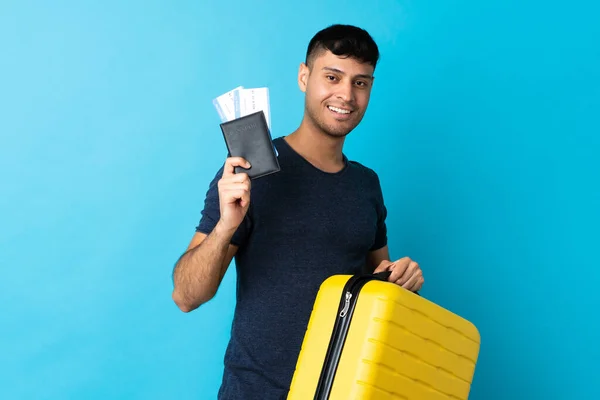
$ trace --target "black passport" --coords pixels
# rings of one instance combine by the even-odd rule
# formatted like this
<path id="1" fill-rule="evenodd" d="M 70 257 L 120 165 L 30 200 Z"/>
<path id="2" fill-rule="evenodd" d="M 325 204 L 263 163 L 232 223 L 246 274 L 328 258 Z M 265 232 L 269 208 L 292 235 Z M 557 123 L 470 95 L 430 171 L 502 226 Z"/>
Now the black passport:
<path id="1" fill-rule="evenodd" d="M 240 167 L 235 167 L 235 173 L 246 172 L 251 179 L 257 178 L 280 171 L 280 167 L 263 110 L 222 123 L 220 125 L 230 157 L 242 157 L 251 163 L 251 168 L 247 169 Z"/>

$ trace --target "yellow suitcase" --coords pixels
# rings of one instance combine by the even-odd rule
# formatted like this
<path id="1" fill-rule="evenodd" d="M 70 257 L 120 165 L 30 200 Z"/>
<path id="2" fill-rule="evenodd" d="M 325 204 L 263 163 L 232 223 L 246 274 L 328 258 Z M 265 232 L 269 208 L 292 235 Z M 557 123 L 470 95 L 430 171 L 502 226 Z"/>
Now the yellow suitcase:
<path id="1" fill-rule="evenodd" d="M 480 347 L 480 334 L 472 323 L 428 300 L 393 283 L 387 282 L 389 271 L 378 274 L 356 275 L 336 275 L 325 280 L 319 289 L 305 334 L 288 395 L 287 400 L 301 400 L 408 399 L 431 400 L 468 399 Z"/>

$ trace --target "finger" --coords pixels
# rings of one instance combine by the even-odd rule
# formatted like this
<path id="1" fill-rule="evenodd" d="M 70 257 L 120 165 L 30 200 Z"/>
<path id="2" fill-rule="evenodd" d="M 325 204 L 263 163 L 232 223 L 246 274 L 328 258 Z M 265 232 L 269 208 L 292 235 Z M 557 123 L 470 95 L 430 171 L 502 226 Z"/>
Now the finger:
<path id="1" fill-rule="evenodd" d="M 244 202 L 250 201 L 249 200 L 249 193 L 247 190 L 241 189 L 233 189 L 231 190 L 225 190 L 223 193 L 223 202 L 226 203 L 234 203 L 238 201 L 239 200 L 244 200 Z"/>
<path id="2" fill-rule="evenodd" d="M 414 282 L 414 283 L 409 282 L 404 285 L 402 285 L 402 287 L 413 292 L 416 292 L 420 290 L 423 284 L 424 280 L 422 276 L 419 277 L 418 276 Z"/>
<path id="3" fill-rule="evenodd" d="M 244 192 L 248 192 L 249 194 L 249 188 L 246 184 L 240 183 L 234 183 L 232 184 L 225 185 L 221 188 L 221 192 L 225 195 L 227 195 L 231 193 Z"/>
<path id="4" fill-rule="evenodd" d="M 230 157 L 226 159 L 226 160 L 223 171 L 223 177 L 227 177 L 235 174 L 235 167 L 239 166 L 242 167 L 246 168 L 250 168 L 251 165 L 248 161 L 241 157 Z"/>
<path id="5" fill-rule="evenodd" d="M 420 291 L 424 283 L 424 279 L 421 275 L 417 281 L 416 283 L 411 290 L 414 292 Z"/>
<path id="6" fill-rule="evenodd" d="M 250 200 L 250 192 L 245 190 L 240 198 L 240 206 L 244 208 L 249 204 Z"/>
<path id="7" fill-rule="evenodd" d="M 237 177 L 238 173 L 228 178 L 223 178 L 218 182 L 219 194 L 227 190 L 242 190 L 251 191 L 251 182 L 249 178 L 248 178 L 246 174 L 238 174 L 241 175 L 245 175 L 247 178 L 241 177 Z"/>
<path id="8" fill-rule="evenodd" d="M 219 182 L 219 188 L 220 190 L 227 189 L 250 189 L 250 182 L 247 181 L 237 182 L 228 179 L 224 179 Z"/>
<path id="9" fill-rule="evenodd" d="M 411 260 L 403 275 L 398 278 L 399 284 L 403 285 L 407 282 L 419 271 L 418 264 L 415 262 Z"/>
<path id="10" fill-rule="evenodd" d="M 413 261 L 411 261 L 403 274 L 398 279 L 399 285 L 403 285 L 407 282 L 419 271 L 419 267 L 417 263 Z"/>
<path id="11" fill-rule="evenodd" d="M 374 271 L 374 273 L 383 272 L 388 270 L 393 264 L 391 261 L 387 260 L 382 260 Z"/>
<path id="12" fill-rule="evenodd" d="M 419 281 L 421 277 L 421 275 L 417 273 L 410 277 L 405 283 L 399 285 L 406 289 L 411 290 L 416 286 Z"/>
<path id="13" fill-rule="evenodd" d="M 408 258 L 403 258 L 393 263 L 395 264 L 394 265 L 392 270 L 392 273 L 389 280 L 392 282 L 395 282 L 402 277 L 405 273 L 410 263 L 410 259 Z"/>
<path id="14" fill-rule="evenodd" d="M 244 172 L 240 173 L 237 173 L 226 177 L 222 179 L 222 181 L 227 182 L 232 182 L 241 183 L 245 182 L 250 183 L 250 180 L 248 174 Z"/>
<path id="15" fill-rule="evenodd" d="M 238 190 L 250 191 L 249 185 L 245 183 L 226 183 L 219 187 L 223 193 L 225 191 Z"/>

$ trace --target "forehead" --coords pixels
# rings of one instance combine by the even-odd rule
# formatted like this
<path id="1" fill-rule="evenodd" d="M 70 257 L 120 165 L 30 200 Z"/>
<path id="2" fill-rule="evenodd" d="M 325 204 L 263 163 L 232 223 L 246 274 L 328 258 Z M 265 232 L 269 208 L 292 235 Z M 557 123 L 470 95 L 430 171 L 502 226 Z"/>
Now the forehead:
<path id="1" fill-rule="evenodd" d="M 341 56 L 337 56 L 329 51 L 324 51 L 313 59 L 313 71 L 320 71 L 324 69 L 329 70 L 337 70 L 346 75 L 355 76 L 355 75 L 368 76 L 373 76 L 374 70 L 373 66 L 367 63 L 363 63 L 354 58 Z"/>

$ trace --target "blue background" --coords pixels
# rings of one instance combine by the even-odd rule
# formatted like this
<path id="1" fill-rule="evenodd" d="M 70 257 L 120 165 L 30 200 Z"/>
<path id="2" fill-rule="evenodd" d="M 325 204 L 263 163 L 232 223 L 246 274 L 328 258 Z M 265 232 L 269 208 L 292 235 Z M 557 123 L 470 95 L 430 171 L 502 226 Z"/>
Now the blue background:
<path id="1" fill-rule="evenodd" d="M 303 98 L 295 78 L 308 41 L 316 31 L 334 22 L 354 23 L 368 29 L 380 45 L 382 55 L 370 106 L 363 124 L 349 136 L 345 152 L 379 172 L 389 210 L 390 244 L 393 258 L 409 255 L 419 261 L 427 276 L 423 295 L 475 322 L 483 338 L 471 399 L 600 399 L 597 383 L 599 282 L 600 128 L 600 8 L 594 2 L 490 1 L 305 1 L 300 3 L 232 1 L 27 2 L 3 1 L 0 7 L 0 269 L 0 397 L 6 399 L 207 399 L 216 397 L 234 304 L 234 272 L 231 268 L 215 300 L 191 314 L 180 313 L 171 300 L 171 267 L 191 239 L 209 181 L 227 154 L 211 99 L 237 85 L 270 87 L 274 137 L 290 133 L 302 118 Z"/>

